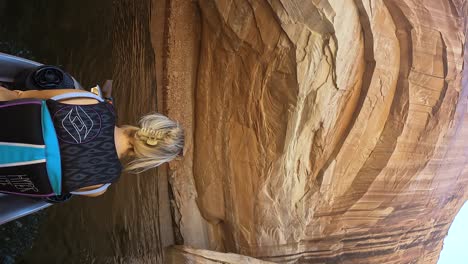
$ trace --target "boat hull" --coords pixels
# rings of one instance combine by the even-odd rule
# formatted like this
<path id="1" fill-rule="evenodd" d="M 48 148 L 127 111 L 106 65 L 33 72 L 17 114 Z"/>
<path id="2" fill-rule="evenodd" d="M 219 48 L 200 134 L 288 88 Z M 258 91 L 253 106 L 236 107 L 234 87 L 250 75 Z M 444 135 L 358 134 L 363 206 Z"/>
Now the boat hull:
<path id="1" fill-rule="evenodd" d="M 52 204 L 40 199 L 0 193 L 0 225 L 4 224 L 8 222 L 33 213 L 51 206 Z M 15 77 L 19 73 L 25 70 L 35 69 L 43 64 L 25 59 L 2 53 L 0 53 L 0 82 L 7 85 L 13 82 Z M 76 87 L 82 88 L 74 78 L 75 86 Z"/>

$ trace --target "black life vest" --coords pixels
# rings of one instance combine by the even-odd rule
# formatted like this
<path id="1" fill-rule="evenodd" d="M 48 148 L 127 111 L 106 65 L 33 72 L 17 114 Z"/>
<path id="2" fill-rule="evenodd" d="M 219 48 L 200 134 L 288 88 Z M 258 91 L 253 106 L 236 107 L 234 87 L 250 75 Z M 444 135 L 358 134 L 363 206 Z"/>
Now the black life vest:
<path id="1" fill-rule="evenodd" d="M 112 105 L 89 93 L 68 93 L 46 100 L 28 99 L 0 102 L 0 119 L 7 126 L 0 130 L 0 192 L 39 197 L 48 197 L 73 192 L 81 188 L 94 185 L 113 183 L 119 178 L 122 168 L 116 152 L 114 138 L 114 129 L 116 121 L 115 113 Z M 67 99 L 85 97 L 97 99 L 99 103 L 91 105 L 73 105 L 60 103 L 59 100 Z"/>

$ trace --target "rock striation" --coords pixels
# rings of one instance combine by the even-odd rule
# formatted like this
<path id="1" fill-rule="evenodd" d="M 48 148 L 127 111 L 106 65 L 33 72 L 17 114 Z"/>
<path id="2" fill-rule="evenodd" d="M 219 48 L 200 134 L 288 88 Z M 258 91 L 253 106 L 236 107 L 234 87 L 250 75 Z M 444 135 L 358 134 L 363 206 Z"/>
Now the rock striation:
<path id="1" fill-rule="evenodd" d="M 169 171 L 174 198 L 174 217 L 179 230 L 179 243 L 215 251 L 232 252 L 274 262 L 293 263 L 436 263 L 446 234 L 455 215 L 468 197 L 468 114 L 468 81 L 466 43 L 468 2 L 464 0 L 207 0 L 192 1 L 172 0 L 167 1 L 163 36 L 166 42 L 154 44 L 156 49 L 163 50 L 160 79 L 165 113 L 183 123 L 187 129 L 187 142 L 184 160 L 170 164 Z"/>
<path id="2" fill-rule="evenodd" d="M 204 264 L 213 264 L 217 263 L 230 264 L 267 264 L 272 262 L 263 261 L 248 257 L 230 253 L 222 253 L 206 250 L 196 249 L 185 246 L 172 246 L 166 249 L 166 262 L 164 263 L 171 264 L 191 263 Z"/>

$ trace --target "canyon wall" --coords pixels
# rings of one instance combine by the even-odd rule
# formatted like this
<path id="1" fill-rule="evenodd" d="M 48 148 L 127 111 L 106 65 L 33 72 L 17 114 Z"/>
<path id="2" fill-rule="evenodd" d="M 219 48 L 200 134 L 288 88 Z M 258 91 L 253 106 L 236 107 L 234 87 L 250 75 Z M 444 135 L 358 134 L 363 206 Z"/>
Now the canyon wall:
<path id="1" fill-rule="evenodd" d="M 166 9 L 159 36 L 165 38 L 161 43 L 155 36 L 154 47 L 161 52 L 159 82 L 162 111 L 185 125 L 187 137 L 184 159 L 169 164 L 168 171 L 173 194 L 173 215 L 178 231 L 175 241 L 194 247 L 224 252 L 232 252 L 274 262 L 293 263 L 436 263 L 446 234 L 455 215 L 468 197 L 468 173 L 466 164 L 468 156 L 468 74 L 464 68 L 468 3 L 464 0 L 202 0 L 196 1 L 170 0 L 164 1 Z"/>
<path id="2" fill-rule="evenodd" d="M 271 262 L 263 261 L 245 256 L 229 253 L 222 253 L 213 251 L 197 249 L 192 248 L 185 246 L 172 246 L 167 249 L 166 252 L 165 264 L 197 263 L 198 264 L 213 264 L 217 263 L 230 264 L 262 264 L 273 263 Z"/>

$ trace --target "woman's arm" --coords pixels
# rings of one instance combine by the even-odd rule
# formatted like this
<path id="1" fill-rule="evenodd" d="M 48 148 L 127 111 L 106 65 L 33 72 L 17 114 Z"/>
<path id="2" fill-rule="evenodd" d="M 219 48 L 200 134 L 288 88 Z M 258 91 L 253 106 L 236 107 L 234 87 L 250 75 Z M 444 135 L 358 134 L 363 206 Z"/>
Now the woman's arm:
<path id="1" fill-rule="evenodd" d="M 0 101 L 7 101 L 12 100 L 19 99 L 19 95 L 16 91 L 12 91 L 0 86 Z"/>
<path id="2" fill-rule="evenodd" d="M 29 98 L 44 99 L 48 99 L 53 97 L 59 95 L 67 93 L 90 93 L 88 92 L 83 90 L 73 89 L 49 89 L 45 90 L 35 90 L 21 91 L 15 90 L 18 94 L 20 98 Z"/>
<path id="3" fill-rule="evenodd" d="M 53 97 L 57 95 L 68 93 L 90 93 L 84 90 L 72 89 L 55 89 L 43 90 L 39 90 L 17 91 L 19 90 L 12 91 L 0 86 L 0 101 L 6 101 L 18 99 L 32 98 L 39 99 L 48 99 Z M 72 99 L 68 99 L 61 101 L 62 103 L 84 105 L 91 104 L 95 104 L 98 100 L 87 98 L 74 98 Z"/>
<path id="4" fill-rule="evenodd" d="M 82 188 L 81 188 L 76 191 L 88 191 L 96 189 L 104 185 L 100 184 L 97 184 L 99 185 L 95 185 Z M 83 195 L 82 196 L 92 197 L 96 197 L 101 195 L 106 192 L 107 188 L 103 190 L 96 193 L 89 194 Z"/>

